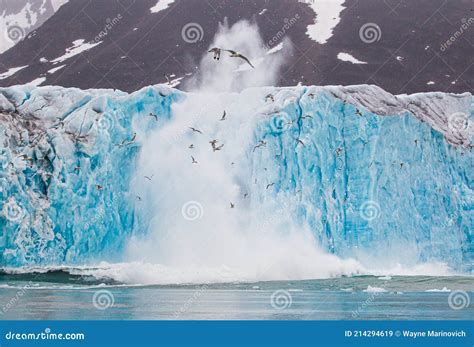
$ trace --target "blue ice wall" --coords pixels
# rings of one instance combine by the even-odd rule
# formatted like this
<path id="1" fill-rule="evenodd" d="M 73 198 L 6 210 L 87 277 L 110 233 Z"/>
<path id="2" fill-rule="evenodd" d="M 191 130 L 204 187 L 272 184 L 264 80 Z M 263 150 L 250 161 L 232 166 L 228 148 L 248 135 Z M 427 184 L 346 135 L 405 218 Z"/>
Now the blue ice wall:
<path id="1" fill-rule="evenodd" d="M 38 135 L 31 136 L 25 131 L 20 140 L 11 134 L 11 120 L 0 123 L 0 137 L 3 146 L 0 150 L 0 157 L 3 169 L 0 174 L 0 203 L 2 214 L 0 221 L 0 266 L 69 264 L 73 263 L 93 263 L 100 260 L 119 260 L 128 237 L 134 226 L 134 213 L 135 195 L 131 195 L 129 184 L 135 172 L 135 162 L 140 149 L 140 140 L 132 129 L 133 121 L 146 134 L 170 116 L 170 106 L 177 95 L 166 96 L 154 88 L 149 88 L 125 97 L 108 95 L 85 98 L 86 102 L 75 103 L 65 111 L 57 114 L 56 129 L 49 124 L 44 131 L 44 141 L 37 142 Z M 24 154 L 30 158 L 25 161 L 19 156 Z M 66 125 L 57 126 L 59 119 Z M 35 96 L 27 95 L 32 103 Z M 156 114 L 158 118 L 150 117 L 150 113 Z M 59 104 L 62 100 L 54 100 Z"/>
<path id="2" fill-rule="evenodd" d="M 344 257 L 354 257 L 381 265 L 395 260 L 400 263 L 445 262 L 455 269 L 472 272 L 474 216 L 474 164 L 472 151 L 448 144 L 442 135 L 410 114 L 378 116 L 335 98 L 330 93 L 322 93 L 314 97 L 303 96 L 298 102 L 288 106 L 269 121 L 261 122 L 256 132 L 256 141 L 265 140 L 268 151 L 259 151 L 254 163 L 256 177 L 275 182 L 276 198 L 283 204 L 285 200 L 292 202 L 285 205 L 286 211 L 309 225 L 326 249 Z"/>
<path id="3" fill-rule="evenodd" d="M 380 262 L 390 259 L 410 259 L 411 263 L 441 261 L 460 271 L 472 271 L 473 258 L 474 200 L 473 153 L 468 149 L 450 145 L 441 134 L 409 113 L 380 116 L 345 102 L 324 90 L 312 96 L 301 87 L 300 97 L 256 123 L 253 143 L 242 144 L 253 175 L 244 180 L 270 180 L 275 183 L 270 190 L 273 198 L 300 223 L 307 224 L 327 250 L 340 256 Z M 54 128 L 49 122 L 44 132 L 44 140 L 39 142 L 26 129 L 20 139 L 8 116 L 0 121 L 0 158 L 2 163 L 0 177 L 0 266 L 39 265 L 93 263 L 102 260 L 119 261 L 129 236 L 140 226 L 135 217 L 136 197 L 131 186 L 142 139 L 173 116 L 171 105 L 186 95 L 176 91 L 164 94 L 157 88 L 150 87 L 130 95 L 120 93 L 88 96 L 53 115 L 67 125 Z M 36 101 L 34 97 L 17 92 L 17 104 L 20 114 L 23 106 Z M 253 192 L 254 202 L 268 197 L 268 189 Z M 254 144 L 265 141 L 265 150 L 254 150 Z M 472 120 L 474 111 L 471 106 L 470 116 Z"/>

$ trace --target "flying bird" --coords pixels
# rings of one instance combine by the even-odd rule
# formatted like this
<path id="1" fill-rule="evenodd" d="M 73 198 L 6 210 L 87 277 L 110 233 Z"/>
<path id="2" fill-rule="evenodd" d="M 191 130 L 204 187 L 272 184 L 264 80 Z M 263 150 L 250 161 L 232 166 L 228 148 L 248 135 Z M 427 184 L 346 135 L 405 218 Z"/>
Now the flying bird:
<path id="1" fill-rule="evenodd" d="M 58 122 L 51 127 L 53 129 L 57 129 L 62 128 L 60 129 L 64 128 L 64 121 L 60 120 L 58 121 L 60 122 Z"/>
<path id="2" fill-rule="evenodd" d="M 136 132 L 135 132 L 130 140 L 128 141 L 125 139 L 123 139 L 121 143 L 117 146 L 122 147 L 123 147 L 127 146 L 131 144 L 135 141 L 137 136 Z"/>
<path id="3" fill-rule="evenodd" d="M 149 116 L 155 118 L 156 121 L 158 121 L 158 116 L 157 115 L 153 113 L 149 113 Z"/>
<path id="4" fill-rule="evenodd" d="M 230 57 L 234 57 L 239 58 L 244 60 L 253 68 L 255 68 L 247 57 L 243 55 L 242 54 L 232 50 L 225 50 L 230 53 Z"/>
<path id="5" fill-rule="evenodd" d="M 218 60 L 220 59 L 221 49 L 216 47 L 213 48 L 208 51 L 210 53 L 212 52 L 214 54 L 213 59 Z"/>
<path id="6" fill-rule="evenodd" d="M 192 164 L 197 164 L 198 163 L 193 156 L 191 156 L 192 162 Z"/>
<path id="7" fill-rule="evenodd" d="M 269 94 L 265 96 L 265 101 L 272 100 L 270 101 L 274 102 L 274 96 L 271 94 Z"/>
<path id="8" fill-rule="evenodd" d="M 213 152 L 221 150 L 223 148 L 224 144 L 219 145 L 221 146 L 217 146 L 213 147 L 213 151 L 215 151 Z"/>
<path id="9" fill-rule="evenodd" d="M 255 146 L 253 150 L 254 153 L 256 149 L 261 147 L 266 146 L 266 142 L 262 140 L 256 145 Z"/>
<path id="10" fill-rule="evenodd" d="M 269 188 L 275 184 L 276 183 L 269 183 L 271 184 L 267 184 L 266 188 L 268 191 L 268 187 Z"/>
<path id="11" fill-rule="evenodd" d="M 299 144 L 303 145 L 304 148 L 305 146 L 305 145 L 303 141 L 299 139 L 297 139 L 297 146 Z"/>
<path id="12" fill-rule="evenodd" d="M 198 133 L 203 134 L 202 131 L 199 130 L 193 127 L 189 127 L 193 132 L 197 132 Z"/>
<path id="13" fill-rule="evenodd" d="M 144 178 L 149 179 L 147 180 L 152 181 L 152 179 L 154 175 L 150 175 L 152 176 L 144 176 Z"/>
<path id="14" fill-rule="evenodd" d="M 226 118 L 226 111 L 224 110 L 223 114 L 220 120 L 220 121 L 224 121 Z"/>

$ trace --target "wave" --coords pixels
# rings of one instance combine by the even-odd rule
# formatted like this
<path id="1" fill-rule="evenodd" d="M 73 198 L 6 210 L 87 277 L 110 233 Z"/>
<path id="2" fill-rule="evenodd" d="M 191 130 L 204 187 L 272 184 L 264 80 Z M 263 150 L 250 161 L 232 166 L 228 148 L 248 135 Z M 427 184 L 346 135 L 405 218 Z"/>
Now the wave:
<path id="1" fill-rule="evenodd" d="M 217 267 L 199 267 L 193 266 L 173 267 L 157 264 L 139 262 L 117 263 L 109 263 L 103 262 L 94 266 L 62 266 L 7 268 L 0 269 L 0 274 L 18 277 L 25 281 L 32 279 L 40 280 L 47 277 L 37 277 L 43 275 L 53 275 L 48 280 L 58 281 L 59 276 L 68 276 L 62 282 L 74 280 L 78 286 L 55 284 L 53 288 L 64 289 L 91 289 L 103 286 L 112 287 L 162 285 L 187 285 L 233 283 L 250 283 L 276 281 L 294 281 L 327 279 L 368 276 L 373 277 L 379 281 L 383 279 L 387 281 L 397 276 L 451 277 L 466 276 L 452 271 L 447 267 L 439 264 L 424 264 L 409 268 L 395 266 L 391 270 L 367 269 L 353 259 L 343 260 L 331 255 L 324 254 L 319 257 L 320 262 L 312 265 L 304 265 L 293 262 L 292 267 L 287 266 L 285 270 L 277 267 L 262 268 L 257 266 L 252 269 L 240 267 L 234 268 L 224 265 Z M 51 287 L 33 286 L 31 289 L 42 289 Z M 370 285 L 365 291 L 371 291 Z M 9 285 L 3 285 L 6 289 Z M 300 270 L 306 267 L 305 271 Z"/>

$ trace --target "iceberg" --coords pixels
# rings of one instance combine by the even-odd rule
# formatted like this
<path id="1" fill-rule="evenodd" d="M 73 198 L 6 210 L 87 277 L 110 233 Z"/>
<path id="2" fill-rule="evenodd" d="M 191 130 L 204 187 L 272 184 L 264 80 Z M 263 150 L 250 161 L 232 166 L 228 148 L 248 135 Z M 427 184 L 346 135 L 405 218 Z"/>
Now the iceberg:
<path id="1" fill-rule="evenodd" d="M 251 243 L 259 243 L 265 251 L 283 246 L 272 243 L 273 231 L 282 234 L 307 230 L 313 238 L 301 242 L 314 242 L 326 252 L 342 259 L 355 259 L 370 268 L 370 263 L 388 267 L 397 264 L 443 263 L 456 272 L 471 273 L 474 265 L 474 169 L 473 165 L 474 99 L 470 93 L 460 94 L 431 93 L 408 95 L 392 95 L 375 86 L 273 87 L 248 88 L 239 93 L 188 93 L 157 84 L 130 94 L 114 90 L 80 90 L 76 88 L 19 86 L 0 89 L 0 267 L 72 265 L 127 261 L 133 252 L 143 257 L 151 252 L 155 262 L 175 265 L 198 264 L 204 253 L 217 265 L 224 249 L 252 249 Z M 241 240 L 240 235 L 264 233 L 262 238 Z M 288 253 L 300 256 L 288 241 Z M 144 253 L 143 244 L 154 248 Z"/>

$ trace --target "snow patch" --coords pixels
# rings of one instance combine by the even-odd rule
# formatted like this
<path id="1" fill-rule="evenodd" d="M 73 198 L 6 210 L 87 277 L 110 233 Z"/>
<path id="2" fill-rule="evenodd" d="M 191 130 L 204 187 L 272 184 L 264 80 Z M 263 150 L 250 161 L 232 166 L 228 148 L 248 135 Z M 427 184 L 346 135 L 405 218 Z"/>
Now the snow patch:
<path id="1" fill-rule="evenodd" d="M 62 6 L 68 2 L 70 0 L 51 0 L 51 4 L 54 10 L 55 11 L 56 11 Z"/>
<path id="2" fill-rule="evenodd" d="M 349 62 L 355 64 L 367 64 L 367 62 L 361 61 L 357 59 L 348 53 L 340 52 L 337 56 L 338 59 L 345 62 Z"/>
<path id="3" fill-rule="evenodd" d="M 50 62 L 55 63 L 62 62 L 90 49 L 102 43 L 102 41 L 97 42 L 93 43 L 86 43 L 84 39 L 79 39 L 72 42 L 74 44 L 70 47 L 66 49 L 66 53 Z"/>
<path id="4" fill-rule="evenodd" d="M 17 72 L 29 66 L 30 65 L 27 65 L 23 66 L 11 68 L 5 72 L 1 74 L 0 75 L 0 80 L 5 79 L 11 76 Z"/>
<path id="5" fill-rule="evenodd" d="M 28 83 L 25 84 L 35 86 L 40 86 L 42 83 L 46 81 L 46 77 L 39 77 Z"/>
<path id="6" fill-rule="evenodd" d="M 306 33 L 311 39 L 321 44 L 325 44 L 333 34 L 333 29 L 336 27 L 340 20 L 340 13 L 345 8 L 343 4 L 345 0 L 323 0 L 319 1 L 315 1 L 308 4 L 316 14 L 315 23 L 308 26 Z"/>
<path id="7" fill-rule="evenodd" d="M 155 6 L 151 7 L 150 10 L 151 13 L 157 13 L 168 8 L 171 4 L 173 4 L 175 0 L 158 0 L 158 1 Z"/>
<path id="8" fill-rule="evenodd" d="M 52 74 L 61 69 L 65 67 L 67 65 L 65 64 L 51 69 L 49 70 L 48 71 L 49 74 Z"/>
<path id="9" fill-rule="evenodd" d="M 283 42 L 280 42 L 279 44 L 273 47 L 267 51 L 267 54 L 271 54 L 276 53 L 276 52 L 281 50 L 283 47 Z"/>

